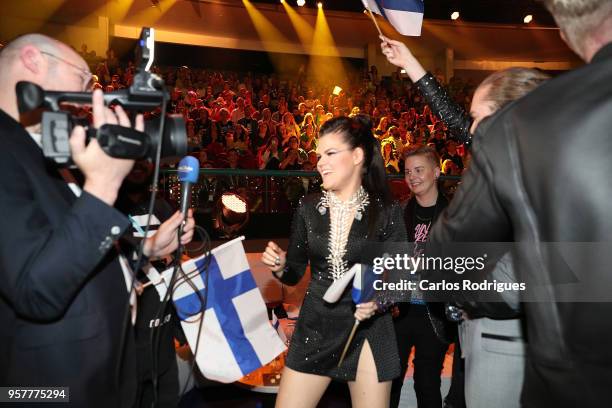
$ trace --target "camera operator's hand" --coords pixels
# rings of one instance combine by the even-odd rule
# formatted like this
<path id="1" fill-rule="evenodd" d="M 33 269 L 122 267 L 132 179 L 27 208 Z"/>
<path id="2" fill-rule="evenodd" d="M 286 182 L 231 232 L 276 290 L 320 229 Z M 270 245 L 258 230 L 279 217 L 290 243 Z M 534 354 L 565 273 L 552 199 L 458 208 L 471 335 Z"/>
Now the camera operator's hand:
<path id="1" fill-rule="evenodd" d="M 184 219 L 181 212 L 177 211 L 174 215 L 164 222 L 160 226 L 154 235 L 149 237 L 145 240 L 143 251 L 144 255 L 150 258 L 160 258 L 172 254 L 178 247 L 177 231 Z M 195 226 L 195 222 L 193 216 L 193 210 L 189 208 L 180 242 L 184 245 L 192 241 Z"/>
<path id="2" fill-rule="evenodd" d="M 133 166 L 135 160 L 119 159 L 108 156 L 100 147 L 96 139 L 92 139 L 86 146 L 85 141 L 85 130 L 78 125 L 73 131 L 70 140 L 70 144 L 73 160 L 85 177 L 84 190 L 112 206 L 117 198 L 117 194 L 123 180 Z M 105 124 L 118 124 L 125 127 L 132 127 L 128 116 L 120 106 L 116 107 L 114 111 L 104 105 L 103 93 L 99 90 L 95 90 L 92 97 L 94 127 L 98 128 Z M 142 115 L 137 115 L 135 128 L 140 131 L 144 131 L 144 121 Z"/>

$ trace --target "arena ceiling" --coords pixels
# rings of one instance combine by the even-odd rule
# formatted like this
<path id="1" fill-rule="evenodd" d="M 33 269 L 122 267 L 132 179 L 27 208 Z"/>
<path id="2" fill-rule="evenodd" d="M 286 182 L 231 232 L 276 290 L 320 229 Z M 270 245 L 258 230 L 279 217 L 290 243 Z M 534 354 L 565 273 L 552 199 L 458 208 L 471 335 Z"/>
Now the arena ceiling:
<path id="1" fill-rule="evenodd" d="M 425 0 L 425 19 L 449 20 L 452 11 L 459 11 L 461 20 L 469 22 L 513 24 L 521 23 L 527 14 L 533 14 L 533 24 L 548 26 L 555 26 L 554 21 L 548 12 L 537 2 L 533 0 Z M 325 9 L 360 12 L 364 9 L 360 0 L 306 0 L 305 7 L 316 7 L 317 1 L 322 1 Z M 265 3 L 272 4 L 279 3 L 280 0 L 251 0 L 255 3 Z M 293 6 L 296 4 L 296 0 L 284 0 Z"/>

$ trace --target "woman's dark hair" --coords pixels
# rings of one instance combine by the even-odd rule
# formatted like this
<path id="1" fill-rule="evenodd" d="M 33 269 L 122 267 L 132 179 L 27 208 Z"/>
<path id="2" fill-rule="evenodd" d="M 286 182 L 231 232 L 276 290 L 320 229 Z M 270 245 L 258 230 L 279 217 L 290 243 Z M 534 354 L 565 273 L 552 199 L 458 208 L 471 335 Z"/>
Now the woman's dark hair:
<path id="1" fill-rule="evenodd" d="M 267 139 L 264 150 L 270 147 L 272 143 L 272 140 L 275 139 L 277 140 L 277 145 L 279 150 L 281 150 L 280 141 L 280 139 L 275 135 L 270 135 Z"/>
<path id="2" fill-rule="evenodd" d="M 343 135 L 345 142 L 349 144 L 353 150 L 358 147 L 364 151 L 364 161 L 363 165 L 364 173 L 362 180 L 362 184 L 364 188 L 370 196 L 369 215 L 369 230 L 371 235 L 376 224 L 377 214 L 381 214 L 381 208 L 387 208 L 392 202 L 392 196 L 386 178 L 386 174 L 385 167 L 381 151 L 380 143 L 374 136 L 372 132 L 372 124 L 368 116 L 360 114 L 352 117 L 339 117 L 328 120 L 322 126 L 319 133 L 319 137 L 321 138 L 330 133 L 339 133 Z"/>

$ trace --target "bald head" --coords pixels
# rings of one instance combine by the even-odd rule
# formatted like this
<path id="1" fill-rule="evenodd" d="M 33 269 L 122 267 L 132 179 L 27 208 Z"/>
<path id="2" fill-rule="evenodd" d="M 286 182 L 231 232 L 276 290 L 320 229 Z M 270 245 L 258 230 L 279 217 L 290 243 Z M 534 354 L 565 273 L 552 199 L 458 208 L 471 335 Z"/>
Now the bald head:
<path id="1" fill-rule="evenodd" d="M 6 54 L 10 52 L 19 50 L 23 47 L 27 45 L 33 45 L 42 50 L 45 50 L 51 52 L 55 51 L 59 46 L 63 45 L 62 43 L 45 35 L 41 34 L 32 33 L 20 36 L 16 38 L 10 42 L 4 47 L 0 56 L 4 58 Z"/>
<path id="2" fill-rule="evenodd" d="M 56 40 L 41 34 L 27 34 L 17 38 L 6 45 L 0 53 L 0 108 L 16 119 L 18 118 L 15 90 L 15 84 L 20 81 L 27 81 L 35 83 L 47 90 L 64 91 L 82 91 L 86 89 L 86 84 L 91 79 L 91 74 L 85 61 L 73 50 L 68 46 Z"/>
<path id="3" fill-rule="evenodd" d="M 69 47 L 62 43 L 45 35 L 32 33 L 20 36 L 9 43 L 4 47 L 0 53 L 0 72 L 6 69 L 9 65 L 20 57 L 20 54 L 23 49 L 29 47 L 34 47 L 40 51 L 55 54 L 61 51 L 64 52 L 72 51 Z"/>

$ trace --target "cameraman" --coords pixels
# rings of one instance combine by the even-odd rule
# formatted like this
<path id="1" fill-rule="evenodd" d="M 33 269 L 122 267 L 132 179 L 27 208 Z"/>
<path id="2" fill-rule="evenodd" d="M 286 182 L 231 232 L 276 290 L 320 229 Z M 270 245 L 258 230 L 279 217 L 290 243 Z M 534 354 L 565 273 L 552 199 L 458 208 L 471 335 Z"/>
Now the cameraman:
<path id="1" fill-rule="evenodd" d="M 31 81 L 47 90 L 70 91 L 86 91 L 90 89 L 92 76 L 84 60 L 65 44 L 39 34 L 27 34 L 6 45 L 0 54 L 0 210 L 0 326 L 0 386 L 42 387 L 59 386 L 69 387 L 70 405 L 77 407 L 117 407 L 133 405 L 136 386 L 136 366 L 132 325 L 127 324 L 128 308 L 135 307 L 134 296 L 129 296 L 127 288 L 131 287 L 131 275 L 122 266 L 114 244 L 130 224 L 128 219 L 112 207 L 124 178 L 133 166 L 133 161 L 113 158 L 105 154 L 95 139 L 86 145 L 84 128 L 76 127 L 69 139 L 73 160 L 85 177 L 82 193 L 75 185 L 66 184 L 70 177 L 45 160 L 40 147 L 40 118 L 18 113 L 15 85 L 19 81 Z M 101 91 L 93 93 L 93 125 L 97 128 L 107 123 L 131 127 L 130 120 L 120 106 L 113 110 L 105 107 Z M 146 256 L 158 256 L 178 245 L 175 230 L 148 242 L 144 252 Z M 135 128 L 144 129 L 142 116 L 137 116 Z M 127 336 L 122 330 L 128 326 Z"/>

